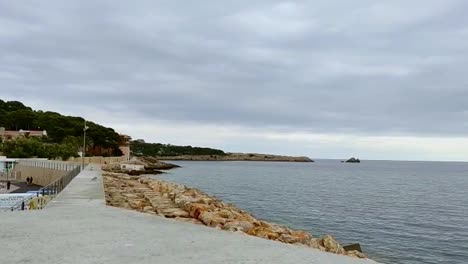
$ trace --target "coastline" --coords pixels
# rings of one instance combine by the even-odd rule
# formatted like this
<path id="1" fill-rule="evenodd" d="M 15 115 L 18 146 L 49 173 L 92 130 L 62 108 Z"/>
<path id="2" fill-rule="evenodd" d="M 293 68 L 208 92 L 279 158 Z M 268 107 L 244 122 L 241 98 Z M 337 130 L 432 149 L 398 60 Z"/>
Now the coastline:
<path id="1" fill-rule="evenodd" d="M 313 160 L 307 157 L 301 156 L 288 156 L 267 154 L 249 153 L 228 153 L 225 155 L 189 155 L 167 156 L 155 156 L 154 158 L 158 160 L 171 160 L 194 161 L 250 161 L 273 162 L 314 162 Z"/>
<path id="2" fill-rule="evenodd" d="M 105 166 L 103 173 L 106 201 L 108 205 L 137 211 L 145 213 L 211 227 L 222 230 L 236 232 L 289 244 L 297 245 L 337 254 L 360 258 L 367 258 L 364 254 L 355 250 L 346 251 L 342 246 L 329 235 L 322 236 L 317 238 L 306 232 L 293 229 L 280 225 L 257 219 L 250 214 L 234 206 L 223 202 L 196 189 L 158 179 L 153 179 L 114 172 Z"/>

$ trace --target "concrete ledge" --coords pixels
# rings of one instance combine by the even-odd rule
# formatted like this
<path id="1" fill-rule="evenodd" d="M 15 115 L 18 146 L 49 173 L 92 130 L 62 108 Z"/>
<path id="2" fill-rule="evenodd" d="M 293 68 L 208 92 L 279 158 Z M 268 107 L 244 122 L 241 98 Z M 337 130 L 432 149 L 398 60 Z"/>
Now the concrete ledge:
<path id="1" fill-rule="evenodd" d="M 10 263 L 81 263 L 110 263 L 114 264 L 143 263 L 188 263 L 192 264 L 219 263 L 286 263 L 329 264 L 340 263 L 347 264 L 372 263 L 376 262 L 327 253 L 312 249 L 270 241 L 242 234 L 238 234 L 163 218 L 118 208 L 105 206 L 101 175 L 97 167 L 90 166 L 73 180 L 61 194 L 43 210 L 1 213 L 0 258 Z"/>

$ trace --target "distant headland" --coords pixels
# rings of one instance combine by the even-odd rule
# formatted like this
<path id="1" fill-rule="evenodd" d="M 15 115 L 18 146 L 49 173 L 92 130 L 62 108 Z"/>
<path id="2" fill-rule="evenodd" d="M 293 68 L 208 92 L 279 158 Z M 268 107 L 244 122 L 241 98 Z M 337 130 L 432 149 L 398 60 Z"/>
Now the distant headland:
<path id="1" fill-rule="evenodd" d="M 298 156 L 300 157 L 290 156 L 274 155 L 268 154 L 246 153 L 227 153 L 223 155 L 187 155 L 165 156 L 156 156 L 157 159 L 162 160 L 179 160 L 202 161 L 258 161 L 281 162 L 315 162 L 308 157 Z"/>
<path id="2" fill-rule="evenodd" d="M 168 144 L 154 143 L 146 143 L 142 138 L 131 142 L 130 144 L 133 155 L 139 157 L 143 156 L 156 158 L 160 160 L 180 160 L 203 161 L 260 161 L 283 162 L 314 162 L 310 158 L 302 156 L 290 156 L 266 154 L 250 153 L 231 153 L 218 149 L 200 147 L 184 146 L 180 146 Z"/>

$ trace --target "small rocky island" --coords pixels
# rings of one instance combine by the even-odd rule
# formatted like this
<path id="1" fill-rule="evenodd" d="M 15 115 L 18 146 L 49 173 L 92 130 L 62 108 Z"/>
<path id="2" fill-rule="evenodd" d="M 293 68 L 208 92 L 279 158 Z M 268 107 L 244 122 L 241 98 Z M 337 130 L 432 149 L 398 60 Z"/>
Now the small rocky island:
<path id="1" fill-rule="evenodd" d="M 346 159 L 346 163 L 360 163 L 361 162 L 360 159 L 353 157 L 351 158 L 347 160 Z"/>

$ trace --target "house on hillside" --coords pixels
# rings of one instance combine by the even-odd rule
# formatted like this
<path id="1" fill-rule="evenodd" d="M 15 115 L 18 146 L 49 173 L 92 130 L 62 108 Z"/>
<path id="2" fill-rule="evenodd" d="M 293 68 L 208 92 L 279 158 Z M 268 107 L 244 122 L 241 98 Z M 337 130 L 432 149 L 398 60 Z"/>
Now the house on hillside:
<path id="1" fill-rule="evenodd" d="M 24 130 L 20 129 L 19 131 L 15 131 L 5 130 L 5 128 L 4 127 L 0 127 L 0 139 L 4 140 L 5 139 L 14 139 L 22 136 L 27 137 L 42 137 L 47 136 L 47 131 L 45 130 L 41 131 L 37 130 Z"/>

